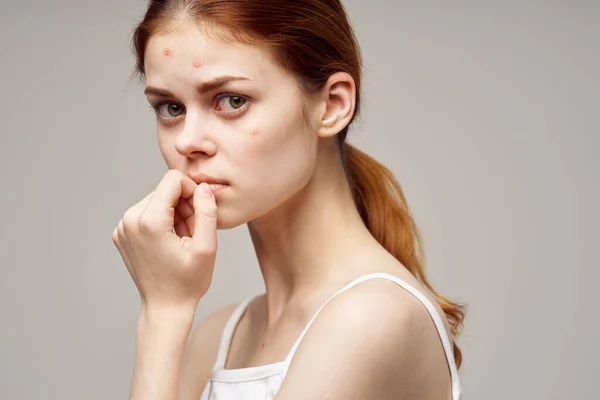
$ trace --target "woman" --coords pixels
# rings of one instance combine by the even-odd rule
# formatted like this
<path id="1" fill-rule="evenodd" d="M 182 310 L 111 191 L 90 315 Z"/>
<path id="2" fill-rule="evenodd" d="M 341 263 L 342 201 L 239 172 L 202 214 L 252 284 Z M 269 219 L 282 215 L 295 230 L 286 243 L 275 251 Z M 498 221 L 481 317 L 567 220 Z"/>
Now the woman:
<path id="1" fill-rule="evenodd" d="M 376 161 L 345 142 L 349 126 L 357 114 L 360 102 L 361 62 L 359 48 L 340 0 L 178 0 L 151 1 L 144 19 L 135 30 L 133 40 L 138 72 L 146 83 L 145 95 L 156 113 L 160 151 L 170 169 L 152 193 L 125 213 L 112 237 L 140 293 L 143 307 L 138 321 L 135 366 L 130 399 L 247 399 L 382 399 L 457 400 L 460 396 L 459 369 L 462 355 L 453 341 L 464 319 L 464 308 L 440 296 L 430 286 L 424 274 L 418 233 L 399 186 L 391 173 Z M 266 287 L 266 293 L 214 312 L 191 332 L 196 306 L 210 286 L 217 247 L 217 229 L 228 229 L 247 223 Z"/>

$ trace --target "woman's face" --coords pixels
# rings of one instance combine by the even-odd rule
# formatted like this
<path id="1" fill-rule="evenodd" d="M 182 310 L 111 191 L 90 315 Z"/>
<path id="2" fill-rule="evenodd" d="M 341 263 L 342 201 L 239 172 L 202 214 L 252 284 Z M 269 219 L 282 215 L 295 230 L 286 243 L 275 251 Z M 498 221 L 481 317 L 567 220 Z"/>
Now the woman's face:
<path id="1" fill-rule="evenodd" d="M 149 103 L 156 106 L 159 147 L 168 167 L 189 175 L 204 174 L 228 182 L 229 186 L 216 193 L 218 208 L 218 228 L 228 229 L 255 219 L 281 204 L 305 186 L 312 176 L 316 160 L 318 137 L 304 117 L 303 103 L 309 99 L 301 95 L 295 78 L 281 67 L 266 49 L 222 41 L 205 35 L 197 27 L 190 27 L 176 34 L 156 35 L 149 40 L 145 54 L 146 92 Z"/>

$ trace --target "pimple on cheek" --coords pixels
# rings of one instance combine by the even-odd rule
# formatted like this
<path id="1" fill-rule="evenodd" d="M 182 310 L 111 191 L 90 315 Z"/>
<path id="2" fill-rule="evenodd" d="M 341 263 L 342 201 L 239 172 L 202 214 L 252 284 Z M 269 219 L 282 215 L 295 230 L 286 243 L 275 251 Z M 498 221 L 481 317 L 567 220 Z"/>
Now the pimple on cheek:
<path id="1" fill-rule="evenodd" d="M 171 54 L 171 50 L 167 48 L 164 49 L 164 53 L 167 57 L 168 56 Z"/>
<path id="2" fill-rule="evenodd" d="M 249 132 L 246 141 L 245 139 L 242 143 L 243 152 L 247 155 L 252 156 L 259 156 L 262 151 L 263 145 L 264 145 L 260 139 L 260 133 L 259 129 L 254 129 Z"/>
<path id="3" fill-rule="evenodd" d="M 199 68 L 203 65 L 202 64 L 201 62 L 194 62 L 194 67 Z"/>

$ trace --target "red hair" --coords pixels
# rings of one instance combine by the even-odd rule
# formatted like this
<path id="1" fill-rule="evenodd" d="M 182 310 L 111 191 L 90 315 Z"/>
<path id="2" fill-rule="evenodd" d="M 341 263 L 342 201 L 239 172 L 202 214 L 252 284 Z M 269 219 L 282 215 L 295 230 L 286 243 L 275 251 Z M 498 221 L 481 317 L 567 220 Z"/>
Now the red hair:
<path id="1" fill-rule="evenodd" d="M 178 31 L 178 22 L 195 23 L 199 26 L 219 28 L 211 30 L 210 34 L 218 34 L 221 38 L 268 48 L 284 68 L 297 77 L 300 88 L 309 93 L 320 89 L 334 72 L 344 71 L 353 77 L 356 87 L 356 109 L 352 121 L 357 116 L 360 108 L 361 73 L 362 65 L 361 52 L 344 7 L 339 0 L 269 0 L 253 1 L 231 0 L 151 0 L 144 18 L 134 30 L 132 41 L 133 51 L 137 61 L 135 70 L 141 77 L 145 75 L 144 58 L 147 42 L 151 35 Z M 349 125 L 337 135 L 340 152 L 356 205 L 363 221 L 376 240 L 430 290 L 440 304 L 450 323 L 452 333 L 457 336 L 461 330 L 467 307 L 451 301 L 437 293 L 428 281 L 424 269 L 424 254 L 419 231 L 408 208 L 402 189 L 390 170 L 368 155 L 346 142 Z M 462 362 L 462 353 L 454 342 L 454 355 L 458 369 Z"/>

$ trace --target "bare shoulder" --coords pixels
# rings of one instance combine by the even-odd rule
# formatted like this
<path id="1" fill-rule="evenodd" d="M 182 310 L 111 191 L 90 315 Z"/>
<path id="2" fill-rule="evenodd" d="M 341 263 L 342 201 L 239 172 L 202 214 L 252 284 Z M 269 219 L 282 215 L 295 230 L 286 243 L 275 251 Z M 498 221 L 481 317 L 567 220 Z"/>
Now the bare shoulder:
<path id="1" fill-rule="evenodd" d="M 211 375 L 213 366 L 216 360 L 222 333 L 227 322 L 238 304 L 231 304 L 220 308 L 199 322 L 192 332 L 188 345 L 185 358 L 183 364 L 183 368 L 181 378 L 181 394 L 180 398 L 183 400 L 199 399 L 203 390 Z"/>
<path id="2" fill-rule="evenodd" d="M 318 316 L 302 341 L 292 361 L 287 375 L 281 387 L 277 400 L 297 399 L 297 393 L 303 393 L 303 399 L 362 399 L 366 398 L 389 399 L 443 399 L 450 393 L 448 368 L 442 345 L 437 331 L 429 313 L 419 300 L 392 281 L 381 279 L 371 279 L 363 282 L 332 299 Z"/>

